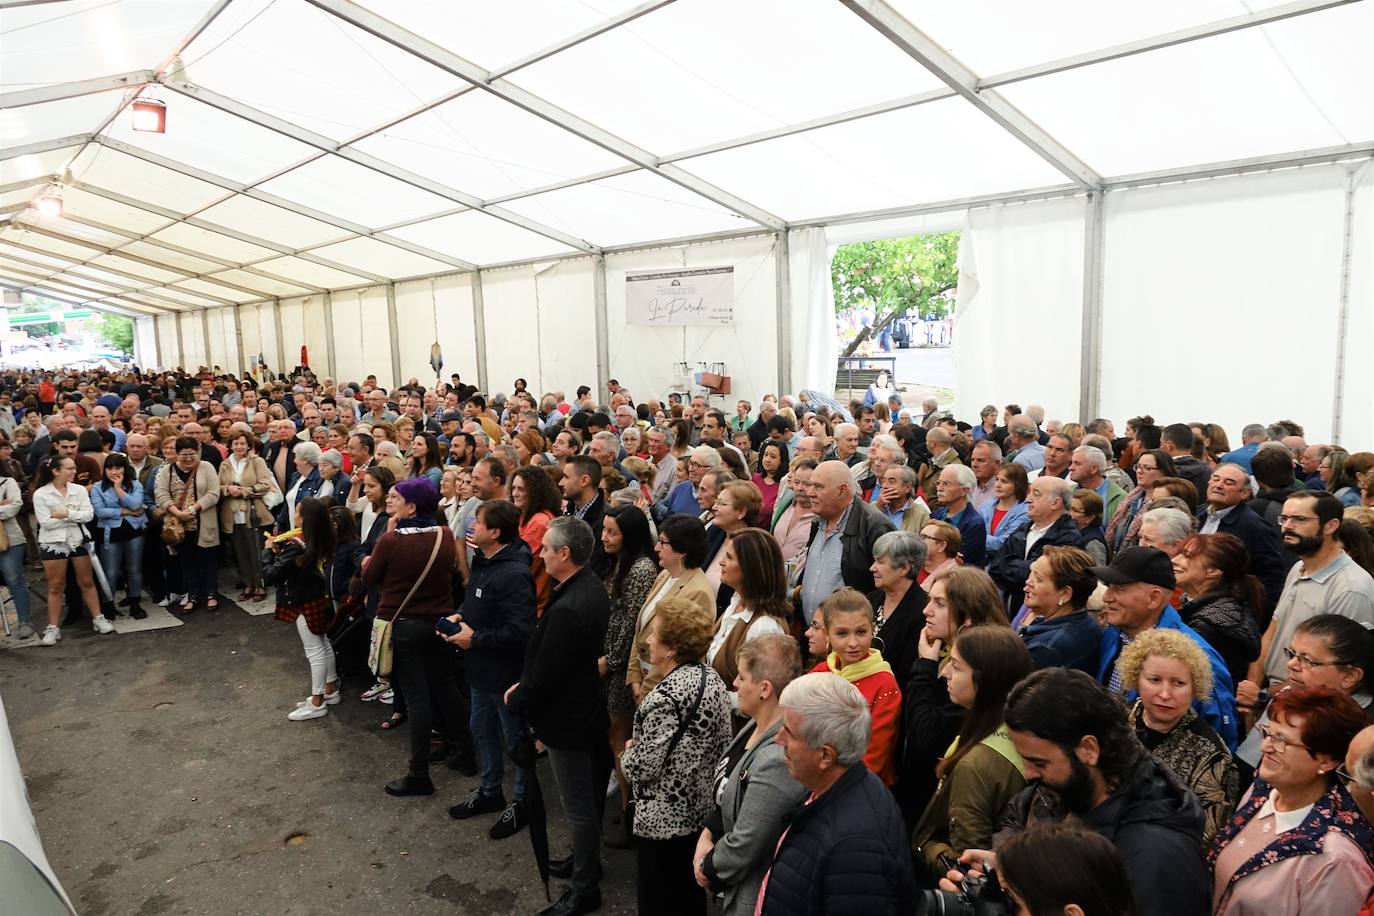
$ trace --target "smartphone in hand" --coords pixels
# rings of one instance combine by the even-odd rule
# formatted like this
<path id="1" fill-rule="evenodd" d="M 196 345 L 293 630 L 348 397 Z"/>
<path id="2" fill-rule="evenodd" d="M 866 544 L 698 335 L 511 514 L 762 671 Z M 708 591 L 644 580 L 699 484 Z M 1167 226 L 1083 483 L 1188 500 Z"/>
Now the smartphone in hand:
<path id="1" fill-rule="evenodd" d="M 451 622 L 445 617 L 441 617 L 436 620 L 435 628 L 441 636 L 456 636 L 460 631 L 460 625 Z"/>

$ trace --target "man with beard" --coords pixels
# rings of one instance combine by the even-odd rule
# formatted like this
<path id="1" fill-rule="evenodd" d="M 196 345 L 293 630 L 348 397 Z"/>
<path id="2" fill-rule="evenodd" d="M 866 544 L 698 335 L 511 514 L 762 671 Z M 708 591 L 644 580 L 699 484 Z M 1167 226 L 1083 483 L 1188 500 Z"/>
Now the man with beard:
<path id="1" fill-rule="evenodd" d="M 1138 916 L 1200 916 L 1209 912 L 1211 884 L 1200 850 L 1204 814 L 1197 799 L 1166 766 L 1153 758 L 1141 745 L 1128 724 L 1125 708 L 1083 672 L 1060 668 L 1047 668 L 1034 672 L 1012 689 L 1006 704 L 1006 722 L 1012 742 L 1024 763 L 1024 774 L 1031 784 L 1009 802 L 1003 813 L 995 841 L 1026 829 L 1035 821 L 1062 820 L 1069 816 L 1108 839 L 1120 854 L 1136 900 Z M 964 866 L 995 866 L 994 852 L 969 848 L 959 857 Z M 941 887 L 950 891 L 960 874 L 952 871 Z"/>
<path id="2" fill-rule="evenodd" d="M 1301 623 L 1319 614 L 1336 614 L 1356 620 L 1367 628 L 1374 628 L 1374 579 L 1348 556 L 1335 536 L 1342 519 L 1344 508 L 1339 500 L 1324 491 L 1299 491 L 1286 500 L 1279 520 L 1284 546 L 1300 559 L 1288 573 L 1274 616 L 1263 635 L 1259 659 L 1251 665 L 1249 680 L 1261 686 L 1269 679 L 1276 683 L 1287 679 L 1287 658 L 1284 650 L 1290 646 L 1294 632 Z"/>

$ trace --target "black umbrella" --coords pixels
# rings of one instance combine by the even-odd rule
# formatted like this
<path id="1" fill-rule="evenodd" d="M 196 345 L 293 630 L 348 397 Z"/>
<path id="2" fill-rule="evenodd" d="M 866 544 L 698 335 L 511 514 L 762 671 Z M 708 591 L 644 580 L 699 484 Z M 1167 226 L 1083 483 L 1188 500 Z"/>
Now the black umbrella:
<path id="1" fill-rule="evenodd" d="M 510 754 L 511 760 L 525 771 L 525 805 L 527 809 L 528 825 L 531 845 L 538 871 L 546 892 L 546 900 L 551 902 L 549 849 L 547 827 L 547 816 L 541 787 L 537 775 L 537 753 L 533 734 L 526 728 L 520 740 Z"/>

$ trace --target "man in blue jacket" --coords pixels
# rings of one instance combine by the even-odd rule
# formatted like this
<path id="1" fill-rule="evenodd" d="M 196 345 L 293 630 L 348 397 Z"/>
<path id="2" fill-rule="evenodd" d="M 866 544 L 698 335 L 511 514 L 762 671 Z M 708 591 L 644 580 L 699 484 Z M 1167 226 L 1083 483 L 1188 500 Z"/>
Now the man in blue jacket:
<path id="1" fill-rule="evenodd" d="M 445 639 L 465 650 L 464 661 L 471 694 L 471 728 L 480 759 L 481 784 L 466 801 L 448 809 L 454 819 L 463 819 L 486 813 L 503 812 L 488 833 L 492 839 L 508 838 L 528 823 L 524 802 L 526 772 L 517 767 L 513 800 L 507 805 L 503 792 L 504 754 L 519 743 L 525 726 L 503 703 L 504 692 L 519 679 L 526 647 L 535 623 L 536 594 L 529 548 L 519 535 L 520 511 L 509 501 L 494 499 L 480 504 L 473 521 L 472 538 L 477 548 L 462 606 L 449 620 L 460 625 L 458 633 Z"/>
<path id="2" fill-rule="evenodd" d="M 1097 679 L 1114 694 L 1130 700 L 1136 696 L 1136 685 L 1122 682 L 1117 663 L 1124 647 L 1143 633 L 1155 628 L 1177 629 L 1193 640 L 1206 654 L 1213 671 L 1212 696 L 1206 700 L 1194 700 L 1194 707 L 1234 752 L 1238 739 L 1234 686 L 1225 661 L 1198 633 L 1184 623 L 1169 601 L 1176 584 L 1172 562 L 1166 553 L 1154 547 L 1132 547 L 1118 553 L 1110 566 L 1091 566 L 1092 573 L 1107 586 L 1104 601 L 1105 618 L 1108 625 L 1103 630 Z"/>

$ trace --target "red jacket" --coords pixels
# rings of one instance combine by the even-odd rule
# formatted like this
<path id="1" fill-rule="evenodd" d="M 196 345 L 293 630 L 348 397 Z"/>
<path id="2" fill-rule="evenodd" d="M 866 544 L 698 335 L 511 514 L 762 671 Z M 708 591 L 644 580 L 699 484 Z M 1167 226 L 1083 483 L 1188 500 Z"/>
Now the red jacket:
<path id="1" fill-rule="evenodd" d="M 898 683 L 890 670 L 869 675 L 853 683 L 869 703 L 871 719 L 871 737 L 864 759 L 864 765 L 882 779 L 884 785 L 893 786 L 897 777 L 897 746 L 901 713 L 901 695 Z M 821 661 L 811 671 L 822 672 L 830 670 L 828 661 Z M 843 676 L 839 670 L 834 672 Z"/>

